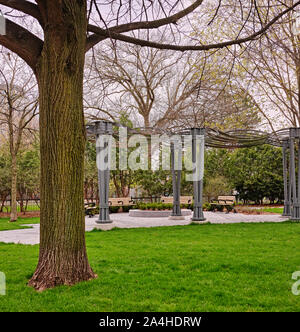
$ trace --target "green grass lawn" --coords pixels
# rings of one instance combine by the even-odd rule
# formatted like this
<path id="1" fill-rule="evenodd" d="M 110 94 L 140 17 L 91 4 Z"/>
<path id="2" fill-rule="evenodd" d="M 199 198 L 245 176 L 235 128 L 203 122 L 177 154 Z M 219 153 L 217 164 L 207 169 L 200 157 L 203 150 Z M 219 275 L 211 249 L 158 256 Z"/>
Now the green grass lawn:
<path id="1" fill-rule="evenodd" d="M 262 212 L 275 213 L 282 214 L 283 212 L 283 208 L 281 207 L 256 207 L 252 208 L 248 206 L 238 205 L 238 209 L 239 207 L 241 211 L 258 211 Z"/>
<path id="2" fill-rule="evenodd" d="M 37 205 L 29 205 L 28 204 L 26 212 L 27 210 L 27 212 L 32 211 L 30 212 L 35 211 L 40 211 L 40 207 Z M 4 206 L 3 211 L 3 212 L 10 213 L 11 209 L 11 207 L 9 206 Z M 19 204 L 17 207 L 17 212 L 21 212 L 21 209 Z"/>
<path id="3" fill-rule="evenodd" d="M 32 218 L 17 218 L 19 219 L 15 222 L 9 222 L 9 218 L 0 218 L 0 231 L 8 230 L 12 230 L 26 228 L 29 228 L 21 225 L 28 224 L 35 224 L 40 222 L 40 218 L 39 217 L 36 217 Z"/>
<path id="4" fill-rule="evenodd" d="M 274 207 L 272 208 L 263 208 L 264 213 L 265 212 L 268 212 L 282 214 L 283 212 L 283 208 Z"/>
<path id="5" fill-rule="evenodd" d="M 7 296 L 0 296 L 0 311 L 300 311 L 300 296 L 296 296 L 291 293 L 292 273 L 300 269 L 300 223 L 281 223 L 214 225 L 200 225 L 114 230 L 105 232 L 95 231 L 87 234 L 87 245 L 90 262 L 94 270 L 98 275 L 98 279 L 78 284 L 72 287 L 63 286 L 39 293 L 25 285 L 34 271 L 38 256 L 38 246 L 6 244 L 0 243 L 0 271 L 5 272 L 7 279 Z"/>

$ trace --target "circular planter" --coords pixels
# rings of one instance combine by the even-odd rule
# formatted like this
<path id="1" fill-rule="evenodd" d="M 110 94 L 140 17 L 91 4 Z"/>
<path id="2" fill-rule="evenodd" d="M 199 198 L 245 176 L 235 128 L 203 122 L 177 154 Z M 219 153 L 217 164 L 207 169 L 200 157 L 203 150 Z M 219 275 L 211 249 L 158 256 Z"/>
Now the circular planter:
<path id="1" fill-rule="evenodd" d="M 172 210 L 145 210 L 133 209 L 129 211 L 129 216 L 131 217 L 135 217 L 154 218 L 158 218 L 167 217 L 171 216 Z M 187 216 L 191 215 L 191 210 L 185 209 L 183 209 L 181 210 L 182 216 Z"/>

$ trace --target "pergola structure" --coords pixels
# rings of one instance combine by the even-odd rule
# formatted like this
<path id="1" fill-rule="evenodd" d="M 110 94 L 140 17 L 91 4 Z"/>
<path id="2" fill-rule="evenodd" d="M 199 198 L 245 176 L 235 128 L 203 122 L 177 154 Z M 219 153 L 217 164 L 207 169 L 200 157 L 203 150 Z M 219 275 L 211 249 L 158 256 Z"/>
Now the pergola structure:
<path id="1" fill-rule="evenodd" d="M 241 130 L 221 131 L 209 128 L 194 128 L 178 131 L 164 131 L 153 128 L 136 128 L 134 129 L 126 127 L 129 133 L 136 134 L 142 134 L 148 137 L 153 134 L 166 134 L 171 137 L 173 135 L 183 138 L 188 135 L 191 135 L 192 159 L 193 164 L 201 164 L 200 169 L 193 168 L 193 189 L 194 205 L 192 221 L 205 221 L 202 208 L 203 202 L 203 179 L 204 157 L 204 147 L 225 148 L 242 148 L 268 144 L 282 148 L 283 158 L 284 198 L 284 216 L 290 216 L 292 220 L 300 220 L 300 128 L 292 128 L 284 129 L 271 133 L 255 130 Z M 88 135 L 96 140 L 96 146 L 97 162 L 107 167 L 98 167 L 99 197 L 99 216 L 98 223 L 110 223 L 109 210 L 110 150 L 111 150 L 109 137 L 114 135 L 113 127 L 125 127 L 119 124 L 107 121 L 96 121 L 87 125 L 87 131 Z M 175 167 L 176 160 L 181 162 L 182 154 L 182 145 L 176 145 L 176 142 L 170 142 L 171 160 L 171 169 L 173 185 L 173 205 L 172 216 L 181 216 L 180 201 L 180 197 L 181 167 Z M 197 151 L 197 140 L 200 136 L 202 143 L 200 147 L 201 152 Z M 108 153 L 106 156 L 100 151 L 107 149 Z M 202 167 L 202 174 L 200 175 L 195 173 L 201 171 Z M 298 166 L 296 166 L 296 153 Z"/>

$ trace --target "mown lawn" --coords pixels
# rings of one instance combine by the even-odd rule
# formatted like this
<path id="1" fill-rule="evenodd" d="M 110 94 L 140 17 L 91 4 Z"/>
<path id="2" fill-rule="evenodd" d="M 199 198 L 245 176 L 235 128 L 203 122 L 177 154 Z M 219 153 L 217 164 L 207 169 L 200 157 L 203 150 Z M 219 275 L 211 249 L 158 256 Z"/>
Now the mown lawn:
<path id="1" fill-rule="evenodd" d="M 16 229 L 29 228 L 21 225 L 28 224 L 35 224 L 40 222 L 40 218 L 39 217 L 35 217 L 33 218 L 17 218 L 19 219 L 15 222 L 9 222 L 9 218 L 0 218 L 0 231 L 9 230 L 14 230 Z"/>
<path id="2" fill-rule="evenodd" d="M 40 211 L 40 207 L 39 206 L 35 204 L 36 205 L 28 205 L 26 210 L 27 212 L 32 211 Z M 8 205 L 9 206 L 4 206 L 3 211 L 4 212 L 10 213 L 11 209 L 12 208 Z M 17 212 L 21 212 L 21 208 L 20 205 L 17 205 Z"/>
<path id="3" fill-rule="evenodd" d="M 300 223 L 287 223 L 212 225 L 200 225 L 114 230 L 105 232 L 95 231 L 87 234 L 87 245 L 90 262 L 99 279 L 69 287 L 64 286 L 39 293 L 26 286 L 28 279 L 34 271 L 38 255 L 38 246 L 17 245 L 0 243 L 0 271 L 6 272 L 7 282 L 7 296 L 0 296 L 0 311 L 300 311 L 300 296 L 293 295 L 291 291 L 292 281 L 291 276 L 294 271 L 300 270 Z"/>
<path id="4" fill-rule="evenodd" d="M 281 214 L 283 213 L 283 208 L 278 207 L 274 207 L 272 208 L 263 208 L 264 213 L 265 212 L 269 212 Z"/>

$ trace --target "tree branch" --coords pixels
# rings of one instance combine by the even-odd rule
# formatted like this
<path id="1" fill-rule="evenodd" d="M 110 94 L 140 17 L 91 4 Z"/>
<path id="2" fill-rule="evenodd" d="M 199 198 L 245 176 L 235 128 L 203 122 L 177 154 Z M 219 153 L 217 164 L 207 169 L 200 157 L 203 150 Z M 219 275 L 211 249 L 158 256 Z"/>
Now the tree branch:
<path id="1" fill-rule="evenodd" d="M 41 25 L 43 26 L 42 19 L 38 6 L 28 1 L 22 0 L 0 0 L 0 4 L 10 8 L 15 9 L 33 17 L 38 20 Z"/>
<path id="2" fill-rule="evenodd" d="M 43 46 L 43 42 L 36 36 L 24 28 L 13 22 L 7 19 L 6 18 L 7 34 L 5 35 L 0 35 L 0 44 L 4 46 L 21 57 L 33 70 L 35 73 L 35 68 Z"/>
<path id="3" fill-rule="evenodd" d="M 193 4 L 171 16 L 156 20 L 152 21 L 131 22 L 131 23 L 119 25 L 105 30 L 109 33 L 122 33 L 131 31 L 139 29 L 156 29 L 162 26 L 169 24 L 176 24 L 178 20 L 184 17 L 192 12 L 202 4 L 203 0 L 196 0 Z M 93 25 L 88 24 L 88 32 L 93 32 L 94 34 L 88 37 L 87 44 L 87 51 L 101 41 L 107 37 L 103 38 L 103 37 L 98 31 L 98 27 Z"/>
<path id="4" fill-rule="evenodd" d="M 256 32 L 246 37 L 224 42 L 217 43 L 213 44 L 201 45 L 176 45 L 159 43 L 145 40 L 133 37 L 112 31 L 112 29 L 107 30 L 94 26 L 89 26 L 90 31 L 96 33 L 100 36 L 102 40 L 106 38 L 110 38 L 145 47 L 150 47 L 160 49 L 166 49 L 178 51 L 203 51 L 213 49 L 217 49 L 230 46 L 244 43 L 255 39 L 266 32 L 270 26 L 277 22 L 280 18 L 300 4 L 300 1 L 297 1 L 294 5 L 288 8 L 276 16 L 267 24 L 262 28 Z M 87 49 L 89 46 L 87 44 Z"/>

